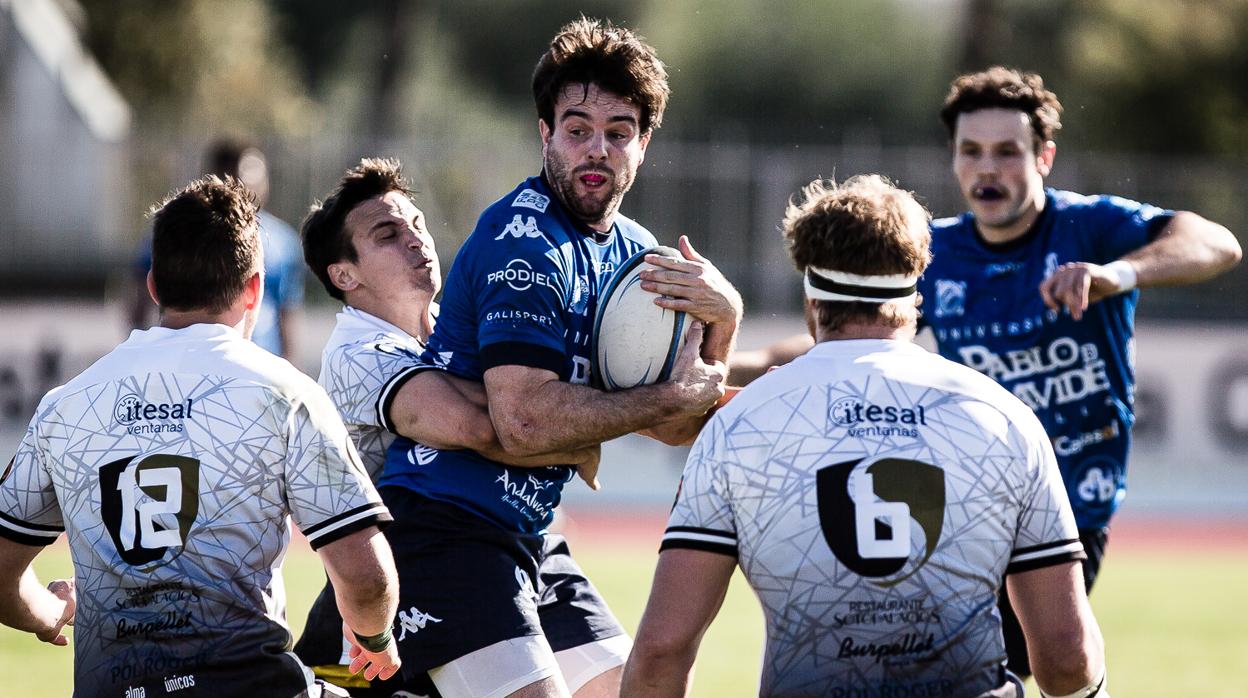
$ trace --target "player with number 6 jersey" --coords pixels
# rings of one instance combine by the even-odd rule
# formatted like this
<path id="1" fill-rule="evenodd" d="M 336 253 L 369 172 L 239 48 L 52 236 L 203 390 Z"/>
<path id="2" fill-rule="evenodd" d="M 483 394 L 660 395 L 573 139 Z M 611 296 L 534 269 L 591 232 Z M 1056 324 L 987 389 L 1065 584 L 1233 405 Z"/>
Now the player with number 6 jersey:
<path id="1" fill-rule="evenodd" d="M 806 319 L 816 343 L 808 353 L 754 381 L 713 417 L 691 451 L 663 543 L 650 597 L 624 677 L 624 696 L 681 695 L 701 636 L 716 613 L 734 568 L 739 565 L 763 606 L 767 629 L 761 696 L 944 696 L 950 698 L 1022 698 L 1022 683 L 1008 671 L 995 600 L 1005 577 L 1036 653 L 1036 678 L 1047 695 L 1095 695 L 1104 685 L 1101 639 L 1084 592 L 1078 564 L 1084 553 L 1051 447 L 1040 423 L 1026 406 L 989 378 L 913 345 L 917 315 L 916 283 L 930 259 L 927 212 L 908 194 L 875 175 L 852 178 L 838 186 L 814 181 L 785 217 L 785 235 L 797 267 L 804 273 Z"/>

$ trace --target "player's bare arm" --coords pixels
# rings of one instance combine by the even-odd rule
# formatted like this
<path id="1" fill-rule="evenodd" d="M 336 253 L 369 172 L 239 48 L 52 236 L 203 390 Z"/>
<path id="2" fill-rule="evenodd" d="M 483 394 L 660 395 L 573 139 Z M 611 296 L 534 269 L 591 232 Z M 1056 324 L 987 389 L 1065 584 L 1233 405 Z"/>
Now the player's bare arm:
<path id="1" fill-rule="evenodd" d="M 1081 319 L 1088 306 L 1110 296 L 1139 287 L 1178 285 L 1196 283 L 1213 278 L 1235 266 L 1242 257 L 1242 250 L 1234 235 L 1224 227 L 1191 212 L 1181 211 L 1176 213 L 1154 241 L 1107 265 L 1078 262 L 1064 264 L 1040 285 L 1040 292 L 1047 306 L 1054 311 L 1066 307 L 1075 319 Z"/>
<path id="2" fill-rule="evenodd" d="M 344 636 L 351 643 L 352 673 L 363 671 L 365 678 L 371 680 L 379 676 L 383 680 L 393 676 L 400 666 L 397 644 L 389 634 L 398 607 L 398 577 L 391 551 L 380 531 L 374 525 L 327 544 L 318 551 L 335 591 L 339 610 L 344 620 Z"/>
<path id="3" fill-rule="evenodd" d="M 554 372 L 525 366 L 497 366 L 486 371 L 484 377 L 491 418 L 503 446 L 509 452 L 523 455 L 582 448 L 665 422 L 704 415 L 722 396 L 727 369 L 722 362 L 707 363 L 698 355 L 704 333 L 700 322 L 693 322 L 674 368 L 672 380 L 611 393 L 560 381 Z"/>
<path id="4" fill-rule="evenodd" d="M 737 560 L 729 555 L 689 549 L 672 549 L 661 552 L 648 602 L 624 673 L 621 696 L 685 696 L 691 678 L 694 661 L 703 635 L 718 612 L 725 597 Z"/>
<path id="5" fill-rule="evenodd" d="M 1093 695 L 1086 693 L 1077 693 L 1080 689 L 1095 685 L 1105 678 L 1103 638 L 1087 599 L 1081 567 L 1076 561 L 1009 575 L 1006 579 L 1010 598 L 1026 637 L 1030 664 L 1040 689 L 1047 695 Z"/>
<path id="6" fill-rule="evenodd" d="M 688 313 L 707 325 L 702 351 L 703 358 L 709 361 L 728 361 L 734 347 L 742 315 L 743 304 L 740 294 L 714 265 L 694 249 L 686 236 L 681 235 L 677 245 L 685 259 L 681 260 L 661 255 L 648 255 L 646 261 L 659 269 L 644 270 L 640 273 L 643 289 L 660 294 L 655 300 L 656 305 L 669 309 Z"/>
<path id="7" fill-rule="evenodd" d="M 431 447 L 441 449 L 470 449 L 494 461 L 517 467 L 541 467 L 553 465 L 573 465 L 588 485 L 597 490 L 596 476 L 600 459 L 600 448 L 596 446 L 527 455 L 511 454 L 503 448 L 490 418 L 486 393 L 483 384 L 458 378 L 441 371 L 420 372 L 401 387 L 390 408 L 390 418 L 399 434 Z"/>
<path id="8" fill-rule="evenodd" d="M 64 625 L 72 625 L 76 607 L 73 581 L 59 580 L 51 585 L 56 591 L 46 588 L 40 584 L 30 564 L 42 548 L 20 544 L 6 539 L 0 539 L 0 623 L 18 630 L 33 633 L 41 641 L 60 646 L 68 645 L 68 639 L 62 632 Z"/>

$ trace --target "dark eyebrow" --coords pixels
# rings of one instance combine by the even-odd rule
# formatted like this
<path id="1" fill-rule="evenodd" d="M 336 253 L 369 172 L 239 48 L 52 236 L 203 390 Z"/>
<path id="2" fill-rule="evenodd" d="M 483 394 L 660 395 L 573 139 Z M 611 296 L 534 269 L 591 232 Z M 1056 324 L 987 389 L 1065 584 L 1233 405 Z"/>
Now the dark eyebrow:
<path id="1" fill-rule="evenodd" d="M 371 235 L 376 233 L 387 227 L 398 227 L 395 221 L 386 219 L 388 220 L 382 220 L 373 225 L 368 232 Z"/>
<path id="2" fill-rule="evenodd" d="M 560 122 L 565 121 L 570 118 L 578 117 L 587 120 L 591 120 L 590 115 L 586 112 L 575 109 L 568 109 L 560 116 Z M 631 115 L 616 115 L 608 118 L 608 121 L 612 123 L 624 122 L 633 125 L 638 125 L 637 119 Z"/>

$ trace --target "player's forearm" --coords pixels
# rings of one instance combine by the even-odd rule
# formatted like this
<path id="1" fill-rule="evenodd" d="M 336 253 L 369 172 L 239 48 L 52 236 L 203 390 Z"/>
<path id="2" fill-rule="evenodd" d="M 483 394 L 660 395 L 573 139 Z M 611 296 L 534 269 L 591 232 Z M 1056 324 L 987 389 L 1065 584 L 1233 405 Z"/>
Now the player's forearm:
<path id="1" fill-rule="evenodd" d="M 497 403 L 491 401 L 490 414 L 502 445 L 510 454 L 533 455 L 555 451 L 569 451 L 584 448 L 682 416 L 681 405 L 671 394 L 677 389 L 672 383 L 662 383 L 609 393 L 584 386 L 549 380 L 530 395 Z"/>
<path id="2" fill-rule="evenodd" d="M 338 607 L 342 618 L 354 632 L 367 636 L 381 633 L 392 625 L 398 606 L 398 578 L 391 551 L 388 544 L 377 528 L 369 527 L 327 545 L 319 551 L 334 588 Z"/>
<path id="3" fill-rule="evenodd" d="M 687 694 L 691 681 L 694 656 L 657 655 L 634 648 L 624 669 L 620 694 L 621 698 L 681 697 Z"/>
<path id="4" fill-rule="evenodd" d="M 46 635 L 55 628 L 65 607 L 65 602 L 59 599 L 40 584 L 32 568 L 27 566 L 16 580 L 8 579 L 0 593 L 0 623 L 9 627 L 38 635 Z"/>
<path id="5" fill-rule="evenodd" d="M 1196 283 L 1213 278 L 1235 266 L 1242 259 L 1242 250 L 1234 235 L 1224 227 L 1191 212 L 1178 212 L 1155 241 L 1121 258 L 1132 263 L 1137 275 L 1137 285 L 1141 287 L 1177 285 Z"/>

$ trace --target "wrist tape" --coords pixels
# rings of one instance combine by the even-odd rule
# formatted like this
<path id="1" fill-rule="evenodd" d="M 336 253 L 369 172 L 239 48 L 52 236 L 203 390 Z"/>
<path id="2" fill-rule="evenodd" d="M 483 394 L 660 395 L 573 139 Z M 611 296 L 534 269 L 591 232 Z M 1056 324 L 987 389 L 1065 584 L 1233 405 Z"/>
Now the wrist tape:
<path id="1" fill-rule="evenodd" d="M 375 653 L 381 652 L 385 650 L 390 646 L 392 639 L 392 633 L 391 628 L 387 627 L 382 632 L 375 635 L 368 636 L 364 636 L 352 631 L 355 638 L 362 648 L 370 652 Z"/>

